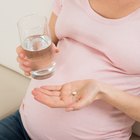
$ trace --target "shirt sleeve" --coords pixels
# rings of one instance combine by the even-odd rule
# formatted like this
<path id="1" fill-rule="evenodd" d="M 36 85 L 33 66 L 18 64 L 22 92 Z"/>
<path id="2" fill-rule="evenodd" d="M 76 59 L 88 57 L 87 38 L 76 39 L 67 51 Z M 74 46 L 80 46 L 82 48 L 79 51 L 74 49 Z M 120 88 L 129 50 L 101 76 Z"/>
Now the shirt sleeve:
<path id="1" fill-rule="evenodd" d="M 53 7 L 53 13 L 57 16 L 58 16 L 61 10 L 62 6 L 62 0 L 54 0 Z"/>

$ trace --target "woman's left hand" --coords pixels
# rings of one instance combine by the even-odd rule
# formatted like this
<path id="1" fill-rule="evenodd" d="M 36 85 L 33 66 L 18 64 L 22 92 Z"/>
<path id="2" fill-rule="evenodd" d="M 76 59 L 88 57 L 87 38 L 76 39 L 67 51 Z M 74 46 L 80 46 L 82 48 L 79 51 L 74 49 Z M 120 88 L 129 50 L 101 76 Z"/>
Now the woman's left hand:
<path id="1" fill-rule="evenodd" d="M 82 80 L 70 82 L 63 85 L 45 86 L 40 87 L 33 90 L 32 93 L 33 94 L 35 99 L 40 102 L 50 107 L 55 108 L 66 108 L 67 111 L 78 110 L 90 104 L 95 100 L 99 99 L 100 97 L 100 85 L 97 81 L 88 79 L 90 80 Z"/>

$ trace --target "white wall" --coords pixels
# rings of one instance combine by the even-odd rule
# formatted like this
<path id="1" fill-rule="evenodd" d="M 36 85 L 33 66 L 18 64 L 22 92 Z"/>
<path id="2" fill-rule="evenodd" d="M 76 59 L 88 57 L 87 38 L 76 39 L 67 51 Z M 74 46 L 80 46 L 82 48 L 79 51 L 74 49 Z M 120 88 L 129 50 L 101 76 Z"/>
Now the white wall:
<path id="1" fill-rule="evenodd" d="M 17 29 L 17 25 L 16 25 L 19 18 L 25 15 L 31 14 L 33 13 L 37 13 L 43 15 L 47 15 L 45 16 L 49 17 L 52 5 L 53 0 L 0 0 L 1 4 L 0 5 L 0 64 L 4 65 L 13 69 L 21 73 L 22 73 L 18 66 L 18 64 L 16 61 L 16 57 L 17 55 L 15 51 L 17 46 L 19 45 L 19 38 Z"/>

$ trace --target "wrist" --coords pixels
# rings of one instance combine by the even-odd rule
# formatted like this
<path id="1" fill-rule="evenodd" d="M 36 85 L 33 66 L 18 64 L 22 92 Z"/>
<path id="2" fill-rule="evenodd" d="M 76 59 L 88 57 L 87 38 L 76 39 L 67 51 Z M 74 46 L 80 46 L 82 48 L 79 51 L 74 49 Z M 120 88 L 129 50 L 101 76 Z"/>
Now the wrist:
<path id="1" fill-rule="evenodd" d="M 93 92 L 95 93 L 96 92 L 95 100 L 101 100 L 106 101 L 108 97 L 112 96 L 109 94 L 112 94 L 114 90 L 115 89 L 111 86 L 107 84 L 94 80 L 92 80 L 90 79 L 89 81 L 93 88 Z"/>
<path id="2" fill-rule="evenodd" d="M 99 91 L 98 89 L 97 99 L 101 100 L 105 100 L 108 95 L 109 97 L 110 92 L 108 91 L 112 89 L 111 88 L 109 85 L 102 83 L 99 82 L 98 85 L 98 87 Z"/>
<path id="3" fill-rule="evenodd" d="M 98 98 L 101 100 L 105 101 L 105 102 L 113 104 L 110 102 L 113 102 L 111 101 L 119 97 L 118 96 L 118 95 L 121 91 L 112 86 L 108 84 L 103 83 L 99 83 L 99 90 L 100 88 Z"/>

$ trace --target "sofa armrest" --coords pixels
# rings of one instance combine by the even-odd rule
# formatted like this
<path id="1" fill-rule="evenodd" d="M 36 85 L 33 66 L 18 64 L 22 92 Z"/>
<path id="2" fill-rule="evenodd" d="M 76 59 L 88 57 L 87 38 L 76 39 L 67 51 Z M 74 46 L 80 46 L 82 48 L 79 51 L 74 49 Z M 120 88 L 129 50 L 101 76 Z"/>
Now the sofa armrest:
<path id="1" fill-rule="evenodd" d="M 0 66 L 0 84 L 1 82 L 0 89 L 0 119 L 1 119 L 6 116 L 12 113 L 17 110 L 23 98 L 25 93 L 30 80 L 31 79 L 27 78 L 20 74 L 1 65 Z"/>

